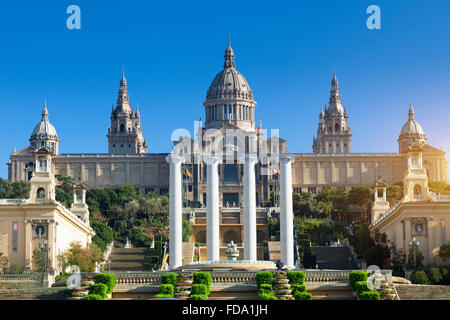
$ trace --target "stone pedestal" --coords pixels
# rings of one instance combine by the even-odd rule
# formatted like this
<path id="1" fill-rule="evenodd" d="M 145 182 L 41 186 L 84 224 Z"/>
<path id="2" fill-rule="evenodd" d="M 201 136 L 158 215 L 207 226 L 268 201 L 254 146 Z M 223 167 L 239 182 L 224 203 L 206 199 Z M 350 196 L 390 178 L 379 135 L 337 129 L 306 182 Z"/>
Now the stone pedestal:
<path id="1" fill-rule="evenodd" d="M 185 161 L 183 156 L 174 155 L 170 155 L 165 159 L 170 165 L 170 171 L 169 194 L 170 201 L 169 208 L 169 222 L 170 224 L 169 229 L 170 233 L 169 246 L 170 260 L 169 258 L 170 268 L 173 269 L 182 266 L 182 189 L 181 168 L 181 164 Z"/>

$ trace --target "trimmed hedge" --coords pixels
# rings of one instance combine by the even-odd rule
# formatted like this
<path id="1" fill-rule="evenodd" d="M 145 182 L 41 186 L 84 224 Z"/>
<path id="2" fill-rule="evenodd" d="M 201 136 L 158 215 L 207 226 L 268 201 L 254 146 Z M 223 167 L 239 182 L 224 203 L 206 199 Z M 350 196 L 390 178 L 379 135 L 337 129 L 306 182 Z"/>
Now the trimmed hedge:
<path id="1" fill-rule="evenodd" d="M 202 295 L 199 294 L 195 295 L 190 295 L 189 299 L 192 300 L 207 300 L 207 296 L 206 295 Z"/>
<path id="2" fill-rule="evenodd" d="M 211 278 L 211 274 L 208 272 L 194 272 L 193 275 L 193 284 L 203 284 L 205 285 L 207 289 L 207 293 L 209 294 L 210 292 Z"/>
<path id="3" fill-rule="evenodd" d="M 298 271 L 292 270 L 287 272 L 287 276 L 291 285 L 303 285 L 305 281 L 305 273 L 302 271 Z"/>
<path id="4" fill-rule="evenodd" d="M 416 271 L 411 278 L 411 282 L 414 284 L 430 284 L 430 281 L 427 275 L 424 271 L 420 270 L 418 271 Z"/>
<path id="5" fill-rule="evenodd" d="M 97 284 L 92 284 L 89 288 L 89 294 L 102 296 L 104 301 L 105 298 L 106 300 L 108 290 L 108 286 L 102 283 L 95 283 Z"/>
<path id="6" fill-rule="evenodd" d="M 264 293 L 260 293 L 258 297 L 258 300 L 278 300 L 278 297 L 275 296 L 275 294 L 266 292 L 262 292 Z"/>
<path id="7" fill-rule="evenodd" d="M 368 281 L 359 281 L 354 284 L 354 290 L 359 296 L 362 292 L 366 292 L 372 290 L 368 287 L 367 282 Z"/>
<path id="8" fill-rule="evenodd" d="M 292 295 L 294 295 L 295 300 L 312 300 L 312 294 L 307 292 L 296 292 Z"/>
<path id="9" fill-rule="evenodd" d="M 430 269 L 429 275 L 429 279 L 430 279 L 432 284 L 439 284 L 441 283 L 443 278 L 439 268 L 434 267 Z"/>
<path id="10" fill-rule="evenodd" d="M 191 296 L 200 295 L 205 295 L 205 297 L 208 293 L 208 289 L 205 284 L 193 284 L 191 290 Z"/>
<path id="11" fill-rule="evenodd" d="M 174 295 L 174 286 L 173 286 L 170 284 L 161 284 L 159 288 L 160 293 L 166 295 L 170 295 L 172 298 Z"/>
<path id="12" fill-rule="evenodd" d="M 101 296 L 97 294 L 90 294 L 82 298 L 82 300 L 103 300 L 105 299 Z"/>
<path id="13" fill-rule="evenodd" d="M 154 298 L 173 298 L 173 295 L 163 294 L 162 293 L 155 295 Z"/>
<path id="14" fill-rule="evenodd" d="M 367 291 L 363 292 L 360 294 L 358 296 L 360 300 L 380 300 L 380 295 L 377 291 L 373 290 L 369 290 L 371 291 Z"/>
<path id="15" fill-rule="evenodd" d="M 355 283 L 359 281 L 367 281 L 367 272 L 363 271 L 351 271 L 349 275 L 350 285 L 355 292 Z"/>
<path id="16" fill-rule="evenodd" d="M 273 285 L 264 283 L 259 286 L 259 293 L 272 293 L 272 286 Z"/>
<path id="17" fill-rule="evenodd" d="M 170 284 L 174 287 L 175 287 L 178 280 L 178 274 L 176 273 L 166 273 L 161 276 L 161 284 Z"/>
<path id="18" fill-rule="evenodd" d="M 273 276 L 272 272 L 268 271 L 261 271 L 256 274 L 256 278 L 255 278 L 258 289 L 261 285 L 262 284 L 268 284 L 272 285 L 273 281 Z"/>
<path id="19" fill-rule="evenodd" d="M 291 285 L 292 293 L 290 294 L 295 295 L 295 293 L 306 292 L 306 285 L 304 284 L 293 284 Z"/>
<path id="20" fill-rule="evenodd" d="M 107 294 L 111 294 L 116 284 L 116 275 L 112 273 L 98 273 L 95 277 L 95 283 L 101 283 L 105 284 L 108 288 Z"/>

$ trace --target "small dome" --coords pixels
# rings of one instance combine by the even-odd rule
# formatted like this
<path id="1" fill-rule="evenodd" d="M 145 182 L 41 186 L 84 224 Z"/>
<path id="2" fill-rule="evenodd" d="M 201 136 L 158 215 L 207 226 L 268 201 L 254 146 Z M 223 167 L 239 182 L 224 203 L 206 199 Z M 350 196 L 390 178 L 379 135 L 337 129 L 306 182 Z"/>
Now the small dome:
<path id="1" fill-rule="evenodd" d="M 30 139 L 32 140 L 37 139 L 56 138 L 57 140 L 58 136 L 57 133 L 53 125 L 49 122 L 48 117 L 48 111 L 45 102 L 44 108 L 42 112 L 42 118 L 41 122 L 36 125 L 33 131 Z"/>
<path id="2" fill-rule="evenodd" d="M 409 118 L 408 120 L 402 128 L 401 131 L 400 136 L 405 135 L 420 135 L 425 136 L 425 133 L 423 129 L 419 123 L 415 120 L 415 114 L 412 105 L 410 105 L 409 114 Z"/>

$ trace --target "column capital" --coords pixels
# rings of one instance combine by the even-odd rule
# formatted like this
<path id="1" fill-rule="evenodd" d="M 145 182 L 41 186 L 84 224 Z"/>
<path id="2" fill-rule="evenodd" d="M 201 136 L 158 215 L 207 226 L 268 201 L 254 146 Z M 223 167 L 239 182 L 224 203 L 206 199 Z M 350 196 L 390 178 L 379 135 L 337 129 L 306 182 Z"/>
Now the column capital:
<path id="1" fill-rule="evenodd" d="M 277 160 L 280 161 L 291 161 L 291 163 L 294 163 L 295 161 L 295 157 L 291 154 L 286 153 L 282 154 L 281 153 L 278 157 L 277 155 Z"/>
<path id="2" fill-rule="evenodd" d="M 185 160 L 184 156 L 180 155 L 173 154 L 169 154 L 166 158 L 166 161 L 169 163 L 173 163 L 177 164 L 180 163 L 184 163 L 185 161 Z"/>
<path id="3" fill-rule="evenodd" d="M 207 165 L 211 165 L 218 164 L 222 163 L 222 157 L 218 155 L 212 154 L 207 154 L 203 156 L 203 163 L 204 161 Z"/>
<path id="4" fill-rule="evenodd" d="M 246 162 L 247 160 L 251 161 L 249 162 L 254 165 L 255 164 L 259 161 L 257 154 L 253 153 L 248 153 L 240 155 L 239 159 L 239 163 L 242 164 Z"/>

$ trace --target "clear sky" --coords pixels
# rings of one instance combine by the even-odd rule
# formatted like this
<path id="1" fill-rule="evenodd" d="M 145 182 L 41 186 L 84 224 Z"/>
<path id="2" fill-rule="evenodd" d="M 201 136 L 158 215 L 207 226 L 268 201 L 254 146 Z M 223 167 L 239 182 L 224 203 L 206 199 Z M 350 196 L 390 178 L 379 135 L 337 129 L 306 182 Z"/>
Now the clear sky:
<path id="1" fill-rule="evenodd" d="M 7 178 L 7 162 L 13 146 L 18 150 L 26 147 L 33 128 L 40 121 L 43 104 L 46 98 L 50 119 L 60 136 L 60 153 L 106 153 L 111 107 L 116 100 L 121 72 L 125 68 L 131 105 L 139 104 L 144 134 L 148 139 L 150 152 L 170 152 L 170 133 L 177 128 L 193 129 L 193 121 L 204 117 L 203 101 L 211 81 L 222 68 L 228 33 L 236 56 L 237 69 L 244 75 L 253 91 L 257 102 L 256 119 L 262 118 L 264 128 L 280 128 L 280 135 L 288 141 L 289 152 L 312 153 L 312 137 L 316 132 L 320 107 L 328 102 L 331 78 L 335 67 L 339 81 L 343 103 L 348 105 L 353 152 L 398 152 L 397 139 L 402 125 L 406 122 L 410 99 L 416 111 L 416 117 L 426 132 L 429 144 L 450 153 L 450 1 L 391 0 L 387 1 L 232 1 L 115 1 L 59 0 L 55 1 L 4 1 L 0 8 L 0 94 L 1 125 L 0 133 L 0 177 Z M 75 4 L 81 8 L 81 30 L 70 30 L 66 28 L 67 6 Z M 366 26 L 367 6 L 377 4 L 381 10 L 381 30 L 369 30 Z"/>

